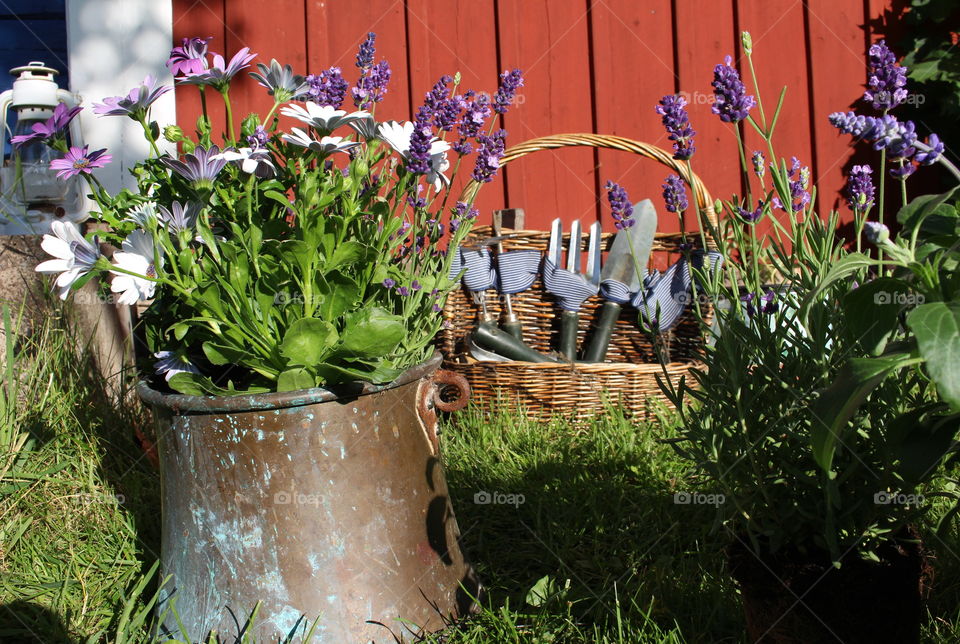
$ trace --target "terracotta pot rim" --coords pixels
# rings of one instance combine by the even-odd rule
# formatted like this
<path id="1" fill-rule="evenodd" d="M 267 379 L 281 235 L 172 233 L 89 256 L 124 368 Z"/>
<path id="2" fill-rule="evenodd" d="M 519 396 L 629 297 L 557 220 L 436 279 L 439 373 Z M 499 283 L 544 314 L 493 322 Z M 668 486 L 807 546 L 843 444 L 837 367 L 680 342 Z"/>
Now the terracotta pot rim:
<path id="1" fill-rule="evenodd" d="M 416 381 L 436 370 L 442 361 L 442 354 L 436 351 L 428 360 L 405 371 L 392 382 L 379 386 L 368 382 L 347 383 L 332 389 L 318 387 L 285 392 L 272 392 L 257 394 L 241 394 L 234 396 L 197 396 L 181 394 L 167 394 L 153 389 L 144 379 L 137 383 L 136 392 L 144 403 L 156 407 L 168 409 L 175 413 L 188 412 L 212 413 L 258 411 L 297 407 L 352 398 L 384 391 Z"/>

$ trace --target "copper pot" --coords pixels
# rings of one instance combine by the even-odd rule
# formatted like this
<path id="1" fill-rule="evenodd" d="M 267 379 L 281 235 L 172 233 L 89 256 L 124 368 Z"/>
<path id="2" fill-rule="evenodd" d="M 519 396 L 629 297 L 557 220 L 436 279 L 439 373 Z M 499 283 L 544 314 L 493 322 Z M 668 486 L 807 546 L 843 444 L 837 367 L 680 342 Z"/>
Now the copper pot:
<path id="1" fill-rule="evenodd" d="M 141 381 L 137 392 L 154 410 L 160 457 L 162 496 L 162 576 L 166 579 L 158 609 L 164 616 L 162 629 L 193 641 L 204 640 L 211 629 L 228 638 L 241 633 L 259 601 L 256 620 L 245 628 L 259 642 L 292 636 L 298 642 L 319 617 L 311 642 L 326 643 L 406 641 L 411 635 L 439 630 L 451 619 L 470 611 L 478 587 L 472 569 L 463 556 L 438 449 L 436 411 L 463 407 L 470 390 L 460 376 L 438 370 L 439 354 L 386 386 L 363 385 L 333 393 L 324 389 L 226 397 L 202 397 L 162 394 Z M 438 390 L 445 384 L 457 387 L 461 395 L 453 404 L 442 401 Z M 179 633 L 173 609 L 187 632 Z"/>

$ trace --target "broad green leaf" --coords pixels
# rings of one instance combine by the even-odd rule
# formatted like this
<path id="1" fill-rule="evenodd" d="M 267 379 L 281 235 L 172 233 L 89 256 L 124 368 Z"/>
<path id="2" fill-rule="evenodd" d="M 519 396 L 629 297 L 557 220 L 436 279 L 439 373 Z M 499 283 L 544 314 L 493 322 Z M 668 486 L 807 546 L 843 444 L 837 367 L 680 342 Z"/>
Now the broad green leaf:
<path id="1" fill-rule="evenodd" d="M 865 350 L 873 355 L 878 355 L 883 352 L 887 342 L 898 326 L 898 316 L 908 299 L 910 289 L 906 283 L 897 279 L 884 277 L 870 281 L 847 293 L 842 302 L 848 327 L 853 335 Z"/>
<path id="2" fill-rule="evenodd" d="M 265 197 L 274 201 L 286 208 L 290 207 L 291 203 L 287 195 L 276 190 L 267 190 L 262 193 Z"/>
<path id="3" fill-rule="evenodd" d="M 955 415 L 951 417 L 932 416 L 919 423 L 907 434 L 901 448 L 899 472 L 907 485 L 912 487 L 929 479 L 948 453 L 960 426 L 960 417 Z"/>
<path id="4" fill-rule="evenodd" d="M 914 199 L 900 209 L 897 214 L 897 221 L 901 224 L 905 230 L 910 231 L 922 223 L 924 219 L 938 211 L 938 208 L 952 198 L 957 189 L 956 187 L 944 193 L 923 195 Z"/>
<path id="5" fill-rule="evenodd" d="M 960 303 L 933 302 L 917 306 L 907 317 L 907 324 L 917 339 L 919 350 L 926 363 L 927 371 L 936 384 L 940 395 L 955 409 L 960 409 Z"/>
<path id="6" fill-rule="evenodd" d="M 840 369 L 833 384 L 823 391 L 811 407 L 812 420 L 810 442 L 814 459 L 823 471 L 829 474 L 832 468 L 832 463 L 841 434 L 845 432 L 847 424 L 870 393 L 889 374 L 917 360 L 908 353 L 896 353 L 873 358 L 852 359 Z"/>
<path id="7" fill-rule="evenodd" d="M 316 386 L 316 378 L 305 368 L 297 367 L 286 370 L 280 373 L 277 382 L 277 387 L 278 391 L 291 391 L 311 388 Z"/>
<path id="8" fill-rule="evenodd" d="M 238 364 L 240 361 L 249 356 L 249 352 L 239 347 L 233 347 L 222 344 L 207 341 L 202 344 L 202 348 L 205 355 L 210 362 L 215 365 Z"/>
<path id="9" fill-rule="evenodd" d="M 525 601 L 528 605 L 535 607 L 545 606 L 550 600 L 558 595 L 561 589 L 559 585 L 549 574 L 540 578 L 526 594 Z"/>
<path id="10" fill-rule="evenodd" d="M 391 313 L 380 307 L 373 307 L 364 309 L 348 316 L 345 325 L 342 337 L 342 350 L 349 354 L 362 357 L 377 357 L 386 355 L 392 352 L 402 340 L 405 334 L 405 327 L 402 317 Z"/>
<path id="11" fill-rule="evenodd" d="M 313 366 L 321 363 L 338 339 L 337 330 L 328 322 L 313 318 L 303 318 L 291 325 L 284 336 L 281 346 L 281 354 L 289 359 L 291 365 Z"/>
<path id="12" fill-rule="evenodd" d="M 354 307 L 359 301 L 361 295 L 359 286 L 350 278 L 338 272 L 334 272 L 327 275 L 325 280 L 318 282 L 315 288 L 315 294 L 318 301 L 317 305 L 317 312 L 319 317 L 326 320 L 335 320 Z"/>
<path id="13" fill-rule="evenodd" d="M 326 264 L 325 269 L 330 270 L 338 269 L 341 265 L 346 264 L 354 263 L 362 256 L 363 250 L 363 245 L 354 240 L 349 240 L 337 246 L 332 255 Z"/>

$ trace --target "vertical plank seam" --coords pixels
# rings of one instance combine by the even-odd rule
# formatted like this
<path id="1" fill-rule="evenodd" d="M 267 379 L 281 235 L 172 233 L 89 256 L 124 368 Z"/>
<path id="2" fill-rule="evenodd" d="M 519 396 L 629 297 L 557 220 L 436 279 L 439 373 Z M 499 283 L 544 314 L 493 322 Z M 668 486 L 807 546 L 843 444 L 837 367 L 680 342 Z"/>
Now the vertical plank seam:
<path id="1" fill-rule="evenodd" d="M 494 0 L 493 4 L 494 18 L 494 31 L 496 54 L 496 74 L 498 75 L 503 66 L 502 35 L 500 25 L 500 0 Z M 500 174 L 501 178 L 503 195 L 503 203 L 506 208 L 514 207 L 510 201 L 510 197 L 508 177 L 508 170 L 504 169 Z M 497 118 L 496 114 L 493 118 Z"/>
<path id="2" fill-rule="evenodd" d="M 820 174 L 820 166 L 818 158 L 817 119 L 815 97 L 816 88 L 813 72 L 813 59 L 812 54 L 813 44 L 811 37 L 810 21 L 808 0 L 802 0 L 802 21 L 804 31 L 807 91 L 810 148 L 811 154 L 810 164 L 812 171 L 813 185 L 817 187 L 816 199 L 813 205 L 815 211 L 822 214 L 826 196 L 819 190 Z"/>
<path id="3" fill-rule="evenodd" d="M 308 75 L 312 73 L 311 66 L 311 59 L 309 19 L 309 0 L 303 0 L 303 15 L 304 35 L 305 75 Z"/>
<path id="4" fill-rule="evenodd" d="M 406 74 L 408 87 L 407 89 L 408 111 L 411 120 L 415 120 L 414 107 L 414 93 L 410 39 L 409 16 L 408 0 L 403 0 L 404 35 L 404 39 L 406 63 Z"/>
<path id="5" fill-rule="evenodd" d="M 745 79 L 746 75 L 742 62 L 742 58 L 740 54 L 741 32 L 739 0 L 733 0 L 731 7 L 733 12 L 732 18 L 733 34 L 733 43 L 734 51 L 731 53 L 735 67 L 740 74 L 741 79 Z M 738 173 L 737 173 L 740 190 L 740 195 L 747 195 L 749 179 L 745 174 L 738 161 L 737 163 Z M 746 147 L 746 127 L 742 126 L 741 121 L 732 125 L 740 131 L 741 139 L 744 143 L 744 155 L 750 154 Z M 753 204 L 746 204 L 747 209 L 753 209 Z M 717 61 L 718 65 L 724 61 Z M 747 86 L 747 92 L 749 92 L 749 86 Z M 772 162 L 777 163 L 774 158 Z M 757 86 L 756 79 L 753 79 Z"/>
<path id="6" fill-rule="evenodd" d="M 598 126 L 598 108 L 596 74 L 596 63 L 592 8 L 593 0 L 586 0 L 586 14 L 589 80 L 591 108 L 591 131 L 597 134 Z M 595 147 L 591 149 L 593 160 L 593 178 L 595 221 L 601 221 L 600 157 L 600 150 Z"/>
<path id="7" fill-rule="evenodd" d="M 674 76 L 674 94 L 678 94 L 682 90 L 681 85 L 680 62 L 677 5 L 678 0 L 671 0 L 671 16 L 672 46 L 672 57 Z"/>

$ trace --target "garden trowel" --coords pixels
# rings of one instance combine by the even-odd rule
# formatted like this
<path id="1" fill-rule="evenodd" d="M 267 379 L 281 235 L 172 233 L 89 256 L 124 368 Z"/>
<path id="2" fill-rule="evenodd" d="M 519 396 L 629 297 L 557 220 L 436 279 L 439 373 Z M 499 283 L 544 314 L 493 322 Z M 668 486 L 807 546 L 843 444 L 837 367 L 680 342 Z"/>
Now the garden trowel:
<path id="1" fill-rule="evenodd" d="M 611 283 L 625 287 L 627 294 L 625 301 L 640 288 L 643 280 L 657 227 L 657 214 L 652 202 L 648 199 L 636 204 L 633 218 L 634 224 L 619 231 L 615 237 L 606 261 L 603 265 L 601 275 L 601 283 Z M 619 316 L 622 307 L 622 303 L 608 298 L 600 308 L 593 334 L 583 355 L 583 362 L 604 362 L 614 326 Z"/>

